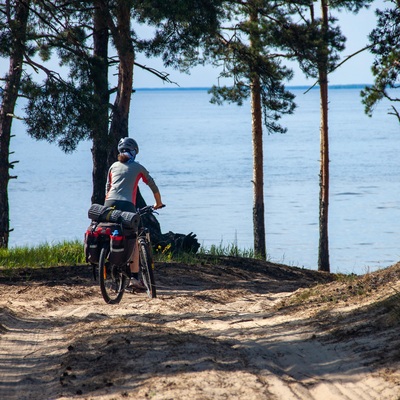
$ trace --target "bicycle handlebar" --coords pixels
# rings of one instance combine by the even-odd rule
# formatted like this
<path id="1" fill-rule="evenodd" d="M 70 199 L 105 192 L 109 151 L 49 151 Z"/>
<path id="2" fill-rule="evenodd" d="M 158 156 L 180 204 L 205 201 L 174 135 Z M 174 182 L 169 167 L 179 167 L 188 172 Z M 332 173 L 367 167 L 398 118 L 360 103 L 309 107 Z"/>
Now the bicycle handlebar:
<path id="1" fill-rule="evenodd" d="M 148 205 L 150 206 L 146 206 L 139 209 L 137 211 L 141 216 L 145 214 L 152 213 L 156 211 L 152 205 Z M 167 205 L 164 205 L 160 208 L 163 208 Z"/>

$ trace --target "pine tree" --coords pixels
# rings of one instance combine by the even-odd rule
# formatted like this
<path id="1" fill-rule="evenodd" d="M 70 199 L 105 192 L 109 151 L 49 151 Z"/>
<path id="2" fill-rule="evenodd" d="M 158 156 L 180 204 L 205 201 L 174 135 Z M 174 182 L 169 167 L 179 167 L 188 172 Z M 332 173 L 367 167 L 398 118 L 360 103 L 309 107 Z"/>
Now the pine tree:
<path id="1" fill-rule="evenodd" d="M 297 60 L 301 69 L 307 77 L 315 78 L 319 85 L 320 93 L 320 113 L 321 117 L 320 134 L 320 185 L 319 208 L 319 236 L 318 269 L 322 271 L 330 272 L 328 224 L 329 204 L 329 170 L 328 93 L 329 74 L 339 66 L 340 52 L 344 50 L 346 38 L 341 34 L 340 28 L 336 25 L 337 19 L 331 15 L 330 9 L 337 10 L 345 10 L 356 13 L 363 7 L 367 7 L 373 0 L 337 0 L 329 3 L 325 0 L 320 0 L 320 17 L 313 3 L 303 2 L 288 2 L 288 9 L 291 16 L 290 22 L 280 20 L 278 24 L 281 34 L 273 36 L 278 39 L 277 45 L 282 49 L 286 50 L 286 57 Z"/>
<path id="2" fill-rule="evenodd" d="M 4 85 L 1 91 L 0 122 L 0 233 L 0 248 L 8 248 L 10 228 L 9 215 L 8 186 L 10 179 L 17 177 L 10 175 L 10 169 L 14 168 L 15 161 L 11 163 L 9 158 L 12 122 L 23 70 L 23 58 L 26 51 L 27 29 L 27 25 L 29 14 L 29 6 L 30 0 L 13 2 L 8 1 L 0 6 L 0 55 L 9 60 L 9 66 L 8 73 L 4 79 Z"/>
<path id="3" fill-rule="evenodd" d="M 287 130 L 278 123 L 283 114 L 290 114 L 295 110 L 294 95 L 285 89 L 284 82 L 292 78 L 292 71 L 283 66 L 271 40 L 275 19 L 284 15 L 283 11 L 277 4 L 262 0 L 252 1 L 230 1 L 224 2 L 225 15 L 219 32 L 205 44 L 205 56 L 216 65 L 223 65 L 222 69 L 221 78 L 230 79 L 232 84 L 222 86 L 213 86 L 211 91 L 213 103 L 220 104 L 226 101 L 242 105 L 245 99 L 251 98 L 251 113 L 253 156 L 253 221 L 254 249 L 256 255 L 265 259 L 267 254 L 265 231 L 264 178 L 263 153 L 263 124 L 268 133 L 283 133 Z"/>

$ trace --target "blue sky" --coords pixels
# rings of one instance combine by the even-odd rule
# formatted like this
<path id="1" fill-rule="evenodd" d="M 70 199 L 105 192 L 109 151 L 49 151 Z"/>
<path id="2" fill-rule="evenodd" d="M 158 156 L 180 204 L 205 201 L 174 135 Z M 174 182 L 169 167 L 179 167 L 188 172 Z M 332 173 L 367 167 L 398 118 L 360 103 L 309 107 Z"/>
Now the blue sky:
<path id="1" fill-rule="evenodd" d="M 376 19 L 374 11 L 377 7 L 381 9 L 385 7 L 385 0 L 377 0 L 372 5 L 369 10 L 362 10 L 356 15 L 342 12 L 337 14 L 342 32 L 347 39 L 345 51 L 341 54 L 343 59 L 364 47 L 368 42 L 367 36 L 376 24 Z M 373 83 L 373 78 L 370 69 L 374 58 L 366 51 L 349 60 L 335 72 L 330 75 L 329 84 L 333 85 L 360 84 Z M 180 73 L 172 69 L 168 70 L 163 67 L 159 61 L 151 60 L 146 60 L 140 57 L 138 61 L 144 64 L 169 73 L 171 80 L 177 83 L 181 87 L 208 87 L 218 83 L 218 70 L 211 67 L 199 67 L 192 70 L 190 75 Z M 136 68 L 134 86 L 137 88 L 156 88 L 161 87 L 168 88 L 177 86 L 163 83 L 157 78 L 153 77 L 148 73 Z M 295 86 L 300 86 L 313 84 L 313 80 L 307 80 L 295 64 L 288 64 L 295 72 L 294 78 L 287 84 Z"/>
<path id="2" fill-rule="evenodd" d="M 368 10 L 362 10 L 356 15 L 342 12 L 337 14 L 342 32 L 347 39 L 345 51 L 341 54 L 343 59 L 366 46 L 368 42 L 367 36 L 376 25 L 376 17 L 374 12 L 376 8 L 385 9 L 385 3 L 389 5 L 394 3 L 388 3 L 384 0 L 376 0 Z M 349 60 L 336 71 L 329 76 L 329 85 L 364 84 L 373 83 L 373 78 L 370 70 L 374 58 L 366 51 Z M 138 62 L 161 71 L 169 73 L 170 79 L 181 87 L 210 87 L 215 84 L 218 84 L 218 70 L 210 66 L 193 68 L 190 75 L 181 73 L 172 69 L 169 70 L 164 68 L 160 60 L 148 60 L 138 56 Z M 135 67 L 134 76 L 134 88 L 173 88 L 177 87 L 176 85 L 163 83 L 160 79 L 147 72 Z M 293 79 L 287 83 L 290 86 L 295 86 L 312 85 L 315 81 L 306 79 L 294 62 L 287 65 L 294 70 L 295 74 Z M 4 63 L 0 63 L 0 72 L 2 76 L 8 68 L 8 62 Z M 51 66 L 52 68 L 56 69 L 59 67 Z"/>

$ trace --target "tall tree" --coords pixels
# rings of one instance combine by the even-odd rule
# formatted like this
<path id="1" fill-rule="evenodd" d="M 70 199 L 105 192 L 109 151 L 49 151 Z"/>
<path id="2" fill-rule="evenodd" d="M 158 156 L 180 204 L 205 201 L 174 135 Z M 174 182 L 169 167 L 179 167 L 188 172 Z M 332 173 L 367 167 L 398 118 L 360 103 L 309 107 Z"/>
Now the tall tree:
<path id="1" fill-rule="evenodd" d="M 308 77 L 316 78 L 319 84 L 320 96 L 320 165 L 319 184 L 320 188 L 319 197 L 319 235 L 318 258 L 318 270 L 330 272 L 328 223 L 329 205 L 329 146 L 328 123 L 328 75 L 334 68 L 339 59 L 338 52 L 344 49 L 345 38 L 340 34 L 340 30 L 334 26 L 336 19 L 329 15 L 328 2 L 324 0 L 320 0 L 321 17 L 318 17 L 313 3 L 305 4 L 299 4 L 295 7 L 289 6 L 292 15 L 300 14 L 300 23 L 283 21 L 284 27 L 282 36 L 278 37 L 278 45 L 289 50 L 288 56 L 297 59 L 302 70 Z"/>
<path id="2" fill-rule="evenodd" d="M 341 33 L 340 28 L 336 25 L 337 19 L 331 14 L 330 9 L 350 11 L 356 13 L 363 7 L 367 7 L 372 0 L 336 0 L 332 1 L 320 0 L 320 13 L 318 17 L 313 3 L 299 1 L 287 2 L 288 12 L 291 16 L 291 23 L 287 18 L 277 20 L 281 34 L 273 37 L 278 39 L 277 44 L 280 48 L 288 50 L 287 57 L 296 59 L 305 75 L 317 79 L 320 91 L 320 113 L 321 117 L 320 132 L 320 184 L 319 207 L 319 236 L 318 259 L 318 270 L 330 272 L 328 222 L 329 208 L 329 145 L 328 120 L 328 80 L 329 74 L 339 65 L 340 52 L 344 50 L 345 37 Z M 296 16 L 296 22 L 294 22 L 294 16 Z"/>
<path id="3" fill-rule="evenodd" d="M 10 169 L 13 168 L 15 162 L 10 162 L 9 156 L 12 122 L 23 70 L 23 59 L 26 46 L 27 28 L 27 23 L 29 15 L 29 0 L 14 1 L 8 0 L 0 6 L 0 25 L 1 29 L 0 38 L 0 55 L 9 58 L 9 69 L 4 81 L 5 83 L 1 93 L 0 120 L 0 231 L 0 248 L 7 248 L 9 239 L 10 228 L 9 215 L 8 184 L 10 179 L 15 177 L 10 175 Z"/>
<path id="4" fill-rule="evenodd" d="M 253 162 L 253 226 L 254 248 L 256 254 L 265 259 L 267 255 L 265 231 L 265 216 L 264 193 L 264 167 L 263 144 L 262 117 L 261 86 L 261 80 L 256 68 L 254 68 L 250 64 L 250 80 L 251 102 L 252 126 Z M 255 29 L 251 29 L 249 37 L 249 44 L 251 49 L 259 55 L 262 51 L 262 46 L 259 33 Z M 259 25 L 259 16 L 256 7 L 250 10 L 249 20 L 252 25 L 258 27 Z"/>
<path id="5" fill-rule="evenodd" d="M 329 243 L 328 226 L 329 204 L 329 145 L 328 122 L 328 84 L 329 62 L 329 42 L 328 38 L 329 30 L 328 0 L 321 0 L 321 12 L 322 16 L 321 25 L 321 35 L 323 39 L 319 48 L 318 77 L 320 89 L 320 111 L 321 115 L 320 136 L 320 179 L 319 216 L 319 240 L 318 263 L 318 269 L 321 271 L 330 272 Z"/>
<path id="6" fill-rule="evenodd" d="M 91 203 L 103 204 L 105 194 L 104 183 L 107 178 L 108 164 L 103 161 L 108 159 L 109 107 L 110 95 L 108 81 L 108 55 L 109 35 L 107 21 L 103 14 L 99 5 L 99 0 L 95 0 L 93 14 L 93 57 L 92 70 L 93 88 L 95 107 L 98 111 L 98 123 L 93 126 L 92 131 L 92 140 L 93 144 L 92 151 L 92 158 L 93 166 L 92 175 L 93 189 Z"/>
<path id="7" fill-rule="evenodd" d="M 213 103 L 221 104 L 225 101 L 232 102 L 242 105 L 245 99 L 250 98 L 251 102 L 251 113 L 253 156 L 253 217 L 254 251 L 259 257 L 266 258 L 267 254 L 265 231 L 264 176 L 263 147 L 263 124 L 269 133 L 279 132 L 283 133 L 287 130 L 277 123 L 283 114 L 292 114 L 295 108 L 294 95 L 285 89 L 284 82 L 292 78 L 292 72 L 280 64 L 280 56 L 276 53 L 271 41 L 271 36 L 274 19 L 281 15 L 282 11 L 277 3 L 263 0 L 251 0 L 247 1 L 225 1 L 225 19 L 219 32 L 206 43 L 205 56 L 210 57 L 211 61 L 217 65 L 223 64 L 222 78 L 231 78 L 232 85 L 214 86 L 211 90 Z"/>
<path id="8" fill-rule="evenodd" d="M 338 52 L 344 50 L 344 44 L 345 38 L 340 34 L 340 30 L 330 25 L 336 21 L 329 16 L 329 4 L 327 0 L 320 0 L 321 12 L 321 19 L 320 26 L 322 40 L 317 48 L 318 66 L 318 80 L 320 88 L 321 117 L 320 136 L 320 186 L 319 209 L 319 239 L 318 262 L 318 271 L 330 272 L 329 242 L 328 227 L 329 203 L 329 190 L 330 186 L 329 177 L 329 159 L 328 106 L 328 75 L 336 66 L 338 59 Z M 339 0 L 331 3 L 331 6 L 337 9 L 347 9 L 357 12 L 364 5 L 368 5 L 369 1 L 351 1 L 347 2 Z"/>
<path id="9" fill-rule="evenodd" d="M 363 103 L 365 107 L 365 112 L 371 117 L 375 107 L 382 99 L 386 99 L 392 102 L 390 114 L 395 116 L 400 123 L 400 111 L 396 104 L 400 102 L 400 97 L 398 90 L 400 87 L 400 0 L 392 0 L 387 3 L 392 5 L 384 10 L 377 10 L 376 13 L 378 19 L 377 26 L 369 35 L 369 39 L 371 44 L 370 51 L 375 57 L 372 67 L 372 71 L 374 78 L 374 83 L 371 87 L 366 87 L 361 93 Z"/>

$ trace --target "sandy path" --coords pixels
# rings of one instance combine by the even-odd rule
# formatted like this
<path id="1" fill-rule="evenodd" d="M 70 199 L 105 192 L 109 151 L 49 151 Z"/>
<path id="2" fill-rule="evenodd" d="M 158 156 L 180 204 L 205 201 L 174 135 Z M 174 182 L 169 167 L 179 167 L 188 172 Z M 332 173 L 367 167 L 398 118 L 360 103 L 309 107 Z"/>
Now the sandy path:
<path id="1" fill-rule="evenodd" d="M 398 348 L 397 327 L 383 331 L 364 328 L 362 313 L 354 312 L 367 304 L 366 298 L 360 305 L 348 302 L 335 305 L 291 302 L 298 294 L 317 283 L 315 273 L 278 266 L 252 265 L 237 265 L 230 259 L 226 264 L 217 266 L 201 265 L 191 270 L 181 265 L 159 265 L 156 274 L 160 286 L 158 299 L 148 300 L 144 294 L 126 293 L 120 305 L 110 306 L 104 303 L 87 267 L 59 268 L 42 275 L 38 272 L 27 281 L 24 277 L 0 280 L 0 399 L 181 399 L 350 399 L 400 399 L 398 351 L 391 354 L 387 348 Z M 342 335 L 332 334 L 331 321 L 340 325 Z M 347 330 L 358 334 L 342 334 Z"/>

